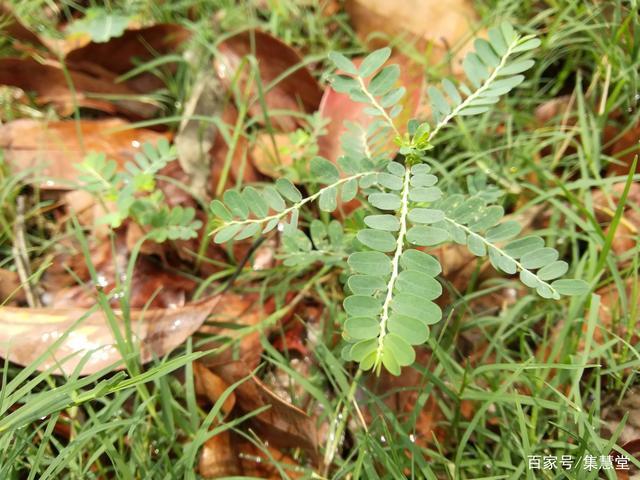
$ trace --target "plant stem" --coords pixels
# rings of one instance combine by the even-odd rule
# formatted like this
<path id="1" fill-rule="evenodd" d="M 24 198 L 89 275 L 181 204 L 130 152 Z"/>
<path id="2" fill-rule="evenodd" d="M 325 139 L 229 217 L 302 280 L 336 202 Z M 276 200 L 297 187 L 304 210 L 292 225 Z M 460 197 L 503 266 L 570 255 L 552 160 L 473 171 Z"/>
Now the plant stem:
<path id="1" fill-rule="evenodd" d="M 392 262 L 392 272 L 387 286 L 386 297 L 382 307 L 380 326 L 380 334 L 378 338 L 378 344 L 374 368 L 379 369 L 384 345 L 384 338 L 386 334 L 386 326 L 389 314 L 390 305 L 393 298 L 393 291 L 398 275 L 399 265 L 399 261 L 404 249 L 404 241 L 406 233 L 406 220 L 408 212 L 408 199 L 410 176 L 410 168 L 405 168 L 403 188 L 399 222 L 400 226 L 397 239 L 396 248 Z"/>

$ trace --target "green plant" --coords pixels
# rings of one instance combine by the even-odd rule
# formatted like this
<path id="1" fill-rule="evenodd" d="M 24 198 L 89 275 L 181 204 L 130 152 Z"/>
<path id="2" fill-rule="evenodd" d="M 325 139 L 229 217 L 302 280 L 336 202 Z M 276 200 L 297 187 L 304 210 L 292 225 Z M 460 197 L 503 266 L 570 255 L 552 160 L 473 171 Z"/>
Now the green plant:
<path id="1" fill-rule="evenodd" d="M 155 146 L 147 142 L 142 145 L 142 151 L 135 154 L 133 162 L 127 162 L 122 171 L 118 171 L 117 164 L 114 160 L 106 158 L 105 153 L 91 153 L 76 167 L 80 173 L 79 179 L 81 187 L 95 195 L 100 201 L 114 205 L 108 208 L 108 213 L 97 219 L 98 223 L 107 224 L 114 228 L 119 227 L 125 219 L 130 218 L 142 226 L 147 227 L 146 237 L 160 243 L 169 240 L 194 238 L 202 224 L 199 220 L 195 220 L 195 210 L 189 207 L 185 208 L 180 206 L 172 207 L 167 206 L 162 192 L 156 188 L 155 175 L 171 161 L 176 158 L 176 150 L 166 139 L 161 139 Z"/>
<path id="2" fill-rule="evenodd" d="M 525 55 L 541 43 L 532 36 L 520 36 L 506 23 L 489 31 L 489 40 L 476 39 L 474 52 L 468 54 L 462 64 L 473 91 L 463 83 L 457 88 L 448 79 L 442 82 L 444 92 L 434 87 L 428 88 L 436 125 L 411 121 L 404 136 L 393 121 L 401 111 L 400 101 L 406 89 L 396 86 L 400 73 L 398 65 L 383 66 L 391 54 L 388 48 L 377 50 L 366 57 L 358 67 L 341 54 L 333 53 L 329 57 L 344 74 L 334 76 L 332 85 L 335 90 L 349 94 L 352 99 L 367 104 L 366 111 L 374 119 L 367 127 L 351 125 L 343 140 L 344 155 L 336 165 L 318 156 L 310 161 L 311 177 L 322 186 L 305 198 L 292 181 L 282 178 L 261 190 L 248 186 L 241 191 L 229 190 L 211 204 L 212 211 L 222 222 L 214 231 L 217 243 L 244 239 L 269 232 L 282 223 L 283 245 L 303 245 L 300 249 L 313 260 L 327 258 L 317 253 L 312 255 L 311 241 L 298 228 L 301 209 L 317 200 L 320 211 L 331 212 L 338 208 L 338 196 L 345 203 L 360 195 L 368 200 L 367 214 L 358 226 L 347 262 L 352 272 L 345 283 L 349 293 L 343 304 L 345 312 L 343 359 L 358 361 L 363 370 L 384 368 L 396 375 L 416 358 L 413 346 L 427 341 L 430 326 L 442 319 L 441 309 L 433 301 L 442 294 L 442 285 L 435 279 L 442 269 L 435 257 L 413 247 L 432 247 L 450 241 L 465 245 L 475 256 L 487 256 L 496 269 L 508 274 L 519 274 L 520 281 L 545 298 L 558 299 L 562 295 L 582 294 L 587 284 L 581 280 L 559 279 L 569 269 L 556 250 L 545 246 L 542 237 L 531 235 L 513 240 L 522 230 L 516 221 L 502 221 L 505 212 L 501 206 L 491 204 L 497 198 L 495 189 L 488 189 L 483 177 L 470 177 L 467 194 L 445 194 L 436 186 L 438 179 L 432 172 L 427 155 L 435 135 L 455 117 L 484 113 L 504 95 L 524 80 L 522 73 L 535 63 Z M 313 239 L 319 220 L 312 220 L 310 230 L 316 252 L 324 248 Z M 395 152 L 387 149 L 391 135 L 399 149 L 399 161 L 393 160 Z"/>

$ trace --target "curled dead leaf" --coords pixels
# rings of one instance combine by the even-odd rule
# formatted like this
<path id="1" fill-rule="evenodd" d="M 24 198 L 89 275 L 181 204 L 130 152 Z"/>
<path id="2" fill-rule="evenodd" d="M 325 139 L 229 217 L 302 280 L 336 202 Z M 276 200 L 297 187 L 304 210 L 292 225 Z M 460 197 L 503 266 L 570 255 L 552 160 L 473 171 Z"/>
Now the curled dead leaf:
<path id="1" fill-rule="evenodd" d="M 286 111 L 311 113 L 317 110 L 322 96 L 321 88 L 304 64 L 303 60 L 295 50 L 273 36 L 259 30 L 249 30 L 237 34 L 227 39 L 218 46 L 220 54 L 214 65 L 223 83 L 227 88 L 231 87 L 243 59 L 254 54 L 257 61 L 260 77 L 265 96 L 264 100 L 269 111 L 278 110 L 277 114 L 269 113 L 269 121 L 283 131 L 293 131 L 299 124 L 294 115 L 287 115 Z M 250 105 L 250 113 L 254 117 L 265 121 L 261 105 L 256 101 Z M 243 92 L 248 78 L 248 67 L 244 66 L 240 78 Z M 252 96 L 256 95 L 258 91 L 255 84 L 250 86 Z"/>
<path id="2" fill-rule="evenodd" d="M 15 272 L 0 268 L 0 306 L 6 302 L 21 302 L 25 299 L 23 290 L 21 288 L 21 283 L 18 274 Z"/>
<path id="3" fill-rule="evenodd" d="M 201 451 L 198 466 L 198 473 L 205 478 L 220 478 L 232 476 L 240 476 L 242 473 L 237 452 L 229 430 L 226 430 L 208 439 L 204 444 Z"/>
<path id="4" fill-rule="evenodd" d="M 97 78 L 82 72 L 71 70 L 64 71 L 65 67 L 54 61 L 40 63 L 32 59 L 12 58 L 1 58 L 0 63 L 0 84 L 17 87 L 29 93 L 33 92 L 36 96 L 35 100 L 39 105 L 52 103 L 61 115 L 66 116 L 70 115 L 77 106 L 90 108 L 113 114 L 117 113 L 136 118 L 148 118 L 154 115 L 157 109 L 155 105 L 137 100 L 132 100 L 127 98 L 138 93 L 123 84 L 114 83 L 113 78 Z M 116 99 L 112 101 L 105 100 L 104 95 L 111 95 Z M 73 91 L 69 85 L 68 76 L 73 86 Z"/>
<path id="5" fill-rule="evenodd" d="M 173 52 L 191 36 L 190 31 L 180 25 L 164 23 L 142 28 L 127 29 L 122 36 L 112 38 L 106 42 L 91 42 L 81 47 L 68 52 L 65 58 L 65 63 L 76 71 L 81 71 L 99 77 L 121 75 L 128 72 L 134 67 L 157 57 Z M 127 86 L 136 92 L 145 93 L 158 89 L 164 85 L 163 81 L 152 73 L 144 73 L 126 81 Z"/>
<path id="6" fill-rule="evenodd" d="M 197 394 L 206 397 L 211 404 L 215 404 L 229 386 L 225 381 L 215 374 L 205 366 L 198 362 L 193 362 L 193 368 L 195 383 L 195 389 Z M 232 392 L 225 401 L 222 406 L 222 411 L 227 417 L 236 403 L 235 392 Z"/>

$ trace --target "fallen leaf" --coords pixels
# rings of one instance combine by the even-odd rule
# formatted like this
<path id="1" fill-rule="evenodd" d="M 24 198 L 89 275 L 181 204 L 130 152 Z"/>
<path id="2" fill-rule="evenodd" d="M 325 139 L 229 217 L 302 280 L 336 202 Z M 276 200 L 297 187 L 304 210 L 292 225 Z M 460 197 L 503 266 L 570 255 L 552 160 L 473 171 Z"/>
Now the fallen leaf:
<path id="1" fill-rule="evenodd" d="M 167 136 L 150 130 L 126 128 L 130 125 L 126 121 L 114 118 L 101 120 L 83 120 L 79 122 L 72 120 L 66 120 L 51 122 L 43 122 L 35 120 L 21 119 L 0 126 L 0 149 L 4 150 L 4 158 L 15 172 L 38 168 L 38 177 L 48 177 L 40 187 L 51 189 L 70 189 L 72 182 L 77 181 L 78 172 L 73 165 L 82 161 L 88 152 L 104 152 L 108 158 L 115 159 L 120 166 L 132 160 L 144 142 L 154 143 Z M 79 132 L 83 140 L 77 137 Z"/>
<path id="2" fill-rule="evenodd" d="M 331 88 L 326 88 L 319 109 L 321 116 L 329 121 L 326 126 L 326 134 L 318 138 L 319 155 L 334 162 L 342 155 L 341 138 L 347 130 L 343 122 L 347 121 L 359 124 L 364 131 L 376 118 L 365 113 L 368 104 L 352 101 L 347 94 L 337 92 Z M 401 133 L 405 132 L 408 120 L 414 117 L 420 105 L 424 89 L 424 72 L 422 67 L 412 62 L 405 56 L 396 54 L 389 59 L 388 64 L 399 64 L 401 71 L 398 86 L 404 86 L 407 91 L 401 102 L 404 108 L 402 113 L 394 120 Z M 390 134 L 387 147 L 397 150 L 392 134 Z M 353 62 L 358 65 L 362 59 L 358 59 Z"/>
<path id="3" fill-rule="evenodd" d="M 322 96 L 322 90 L 303 62 L 303 60 L 295 50 L 273 36 L 259 30 L 248 30 L 235 35 L 222 42 L 218 47 L 220 55 L 215 64 L 216 70 L 226 88 L 230 88 L 244 58 L 253 54 L 257 60 L 261 83 L 265 94 L 264 99 L 269 112 L 269 119 L 279 130 L 287 132 L 295 130 L 300 124 L 293 115 L 286 115 L 286 111 L 311 113 L 317 110 Z M 250 105 L 249 110 L 252 116 L 264 122 L 262 107 L 257 99 Z M 241 91 L 245 90 L 248 74 L 247 66 L 244 66 L 240 78 Z M 258 90 L 254 83 L 251 87 L 251 96 L 257 96 Z"/>
<path id="4" fill-rule="evenodd" d="M 235 443 L 231 441 L 231 434 L 228 429 L 208 439 L 204 444 L 201 451 L 198 466 L 198 473 L 205 478 L 226 478 L 230 476 L 238 476 L 242 474 L 239 457 L 235 447 Z"/>
<path id="5" fill-rule="evenodd" d="M 127 73 L 133 68 L 145 62 L 174 51 L 191 36 L 190 32 L 185 28 L 176 24 L 157 24 L 149 27 L 126 30 L 122 36 L 112 38 L 106 42 L 91 42 L 84 46 L 68 52 L 65 58 L 65 63 L 74 70 L 84 72 L 98 77 L 110 74 L 121 75 Z M 164 86 L 164 82 L 152 73 L 146 72 L 127 80 L 126 85 L 137 92 L 146 93 L 155 90 Z"/>
<path id="6" fill-rule="evenodd" d="M 80 251 L 72 256 L 59 255 L 45 274 L 41 283 L 47 292 L 45 305 L 51 308 L 80 307 L 89 308 L 96 303 L 95 289 L 99 288 L 108 295 L 122 282 L 130 259 L 130 247 L 127 229 L 119 229 L 112 241 L 108 238 L 100 239 L 93 236 L 89 260 Z M 164 264 L 149 255 L 140 254 L 136 260 L 129 295 L 129 307 L 134 308 L 175 308 L 182 307 L 197 285 L 194 281 L 180 274 L 165 268 Z M 164 256 L 170 253 L 170 248 L 149 242 L 160 250 L 151 252 Z M 87 267 L 88 261 L 92 264 L 97 276 L 97 285 L 93 284 L 92 279 Z M 113 295 L 112 306 L 118 306 L 119 295 Z M 67 271 L 73 271 L 73 277 Z M 76 245 L 71 247 L 78 250 Z"/>
<path id="7" fill-rule="evenodd" d="M 470 0 L 450 0 L 445 2 L 436 0 L 399 0 L 392 2 L 384 0 L 347 0 L 345 6 L 355 30 L 359 37 L 373 48 L 384 46 L 389 42 L 373 34 L 382 33 L 392 38 L 404 35 L 406 40 L 413 40 L 426 49 L 428 44 L 429 62 L 434 63 L 440 62 L 450 50 L 457 47 L 453 63 L 453 73 L 457 74 L 461 69 L 461 60 L 473 46 L 469 39 L 479 18 Z"/>
<path id="8" fill-rule="evenodd" d="M 628 175 L 634 158 L 640 154 L 640 123 L 630 129 L 615 142 L 611 149 L 610 155 L 616 159 L 616 162 L 611 162 L 607 169 L 607 175 Z M 637 172 L 640 166 L 636 168 Z"/>
<path id="9" fill-rule="evenodd" d="M 256 140 L 251 150 L 251 157 L 254 165 L 261 174 L 274 178 L 278 178 L 282 175 L 284 168 L 291 166 L 295 163 L 293 157 L 289 152 L 294 147 L 289 133 L 276 133 L 272 135 L 268 133 L 261 133 L 257 135 Z"/>
<path id="10" fill-rule="evenodd" d="M 175 138 L 175 142 L 181 167 L 188 174 L 191 187 L 200 198 L 208 198 L 208 188 L 211 158 L 210 154 L 217 131 L 214 124 L 194 117 L 194 116 L 211 118 L 219 116 L 222 109 L 222 101 L 219 82 L 214 74 L 209 71 L 204 71 L 192 87 L 191 95 L 186 104 L 178 133 Z"/>
<path id="11" fill-rule="evenodd" d="M 632 183 L 624 207 L 621 219 L 616 229 L 612 244 L 612 250 L 619 258 L 623 264 L 624 255 L 632 251 L 636 246 L 638 241 L 640 228 L 640 184 L 636 183 Z M 593 201 L 597 220 L 604 226 L 605 234 L 610 234 L 611 226 L 609 225 L 616 212 L 624 187 L 624 181 L 613 185 L 610 189 L 604 190 L 598 190 L 593 193 Z M 628 255 L 626 261 L 631 261 Z"/>
<path id="12" fill-rule="evenodd" d="M 304 478 L 310 478 L 307 471 L 306 473 L 295 460 L 281 451 L 270 446 L 266 446 L 267 453 L 252 443 L 240 438 L 236 438 L 234 443 L 237 445 L 238 455 L 243 474 L 247 477 L 274 480 L 280 480 L 283 478 L 278 468 L 274 465 L 274 461 L 285 471 L 288 477 L 293 479 Z"/>
<path id="13" fill-rule="evenodd" d="M 21 283 L 17 273 L 0 267 L 0 306 L 6 302 L 16 303 L 23 302 L 25 299 L 24 293 L 21 287 Z"/>
<path id="14" fill-rule="evenodd" d="M 113 79 L 97 78 L 82 72 L 71 70 L 64 71 L 64 67 L 57 62 L 51 61 L 40 63 L 32 59 L 12 58 L 1 58 L 0 63 L 0 84 L 17 87 L 27 92 L 36 94 L 35 101 L 40 105 L 52 103 L 60 115 L 67 116 L 73 113 L 76 106 L 90 108 L 113 114 L 118 113 L 135 118 L 148 118 L 154 115 L 157 110 L 156 105 L 126 98 L 138 93 L 123 84 L 114 83 Z M 121 96 L 121 99 L 108 101 L 99 97 L 104 95 Z M 69 79 L 73 85 L 73 91 L 69 85 Z"/>
<path id="15" fill-rule="evenodd" d="M 9 360 L 23 366 L 29 365 L 50 349 L 54 342 L 67 332 L 67 338 L 36 367 L 40 372 L 51 368 L 53 373 L 70 375 L 79 364 L 84 355 L 88 354 L 90 359 L 80 367 L 80 375 L 89 375 L 109 366 L 121 359 L 111 328 L 104 312 L 77 308 L 28 308 L 0 307 L 0 355 Z M 132 334 L 140 343 L 141 362 L 146 362 L 167 354 L 180 345 L 197 330 L 220 300 L 221 296 L 215 296 L 177 308 L 140 310 L 134 308 L 130 313 L 130 322 Z M 125 325 L 121 311 L 115 310 L 116 323 L 121 332 L 125 332 Z M 75 322 L 82 318 L 80 324 L 72 329 Z"/>
<path id="16" fill-rule="evenodd" d="M 254 431 L 263 439 L 279 448 L 302 448 L 311 456 L 314 462 L 318 460 L 317 456 L 318 450 L 316 425 L 314 419 L 297 407 L 279 397 L 264 385 L 252 372 L 248 365 L 242 361 L 235 361 L 211 368 L 212 370 L 228 383 L 232 383 L 250 375 L 248 380 L 240 384 L 236 389 L 236 401 L 239 408 L 245 412 L 251 412 L 266 405 L 270 408 L 253 417 L 249 421 Z"/>
<path id="17" fill-rule="evenodd" d="M 235 391 L 237 407 L 246 412 L 251 412 L 265 405 L 272 407 L 249 420 L 252 426 L 260 436 L 279 448 L 302 448 L 314 458 L 317 454 L 317 434 L 314 420 L 301 410 L 275 394 L 251 373 L 259 364 L 262 352 L 260 324 L 273 309 L 273 301 L 269 300 L 264 306 L 257 294 L 239 295 L 228 292 L 212 313 L 211 319 L 199 329 L 199 334 L 226 338 L 224 342 L 219 341 L 206 343 L 201 347 L 206 350 L 229 344 L 229 340 L 233 340 L 236 346 L 204 357 L 199 361 L 228 384 L 232 384 L 245 377 L 250 378 L 238 386 Z"/>
<path id="18" fill-rule="evenodd" d="M 197 394 L 206 397 L 213 406 L 229 386 L 229 384 L 224 381 L 205 366 L 198 362 L 193 362 L 193 368 L 195 383 L 195 389 Z M 229 415 L 236 403 L 235 392 L 232 392 L 227 398 L 223 404 L 221 409 L 225 416 Z"/>

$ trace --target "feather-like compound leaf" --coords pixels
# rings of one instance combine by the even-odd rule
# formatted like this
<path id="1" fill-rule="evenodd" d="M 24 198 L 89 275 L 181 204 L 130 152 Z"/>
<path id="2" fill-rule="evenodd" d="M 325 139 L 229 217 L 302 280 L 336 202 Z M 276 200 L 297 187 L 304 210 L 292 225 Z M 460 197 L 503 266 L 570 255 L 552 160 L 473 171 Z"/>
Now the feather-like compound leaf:
<path id="1" fill-rule="evenodd" d="M 359 75 L 365 78 L 370 76 L 384 64 L 389 58 L 391 54 L 391 49 L 387 47 L 380 49 L 375 51 L 368 55 L 362 62 L 359 69 Z"/>
<path id="2" fill-rule="evenodd" d="M 311 161 L 310 168 L 312 179 L 321 183 L 330 184 L 336 182 L 339 178 L 339 172 L 336 166 L 328 160 L 321 157 L 314 157 Z"/>
<path id="3" fill-rule="evenodd" d="M 419 208 L 415 208 L 410 210 L 408 214 L 408 218 L 412 223 L 428 224 L 435 223 L 441 221 L 445 218 L 444 214 L 441 210 L 435 209 Z"/>
<path id="4" fill-rule="evenodd" d="M 381 230 L 386 231 L 398 231 L 400 227 L 400 223 L 397 217 L 387 214 L 383 214 L 381 215 L 370 215 L 365 217 L 364 221 L 366 225 L 373 229 Z"/>
<path id="5" fill-rule="evenodd" d="M 371 229 L 365 229 L 358 232 L 357 237 L 360 242 L 371 249 L 382 252 L 389 252 L 395 250 L 396 246 L 396 240 L 392 234 L 386 231 L 383 231 Z"/>
<path id="6" fill-rule="evenodd" d="M 369 275 L 353 275 L 348 279 L 347 284 L 353 293 L 357 295 L 363 295 L 372 296 L 376 292 L 386 290 L 386 282 L 382 277 Z"/>
<path id="7" fill-rule="evenodd" d="M 232 224 L 227 226 L 222 229 L 215 235 L 214 240 L 215 243 L 223 243 L 228 241 L 233 238 L 238 231 L 242 228 L 242 224 Z"/>
<path id="8" fill-rule="evenodd" d="M 382 210 L 398 210 L 401 205 L 401 200 L 399 196 L 395 194 L 389 193 L 372 193 L 368 198 L 369 203 L 375 207 Z"/>
<path id="9" fill-rule="evenodd" d="M 329 212 L 333 212 L 337 207 L 337 187 L 332 187 L 330 188 L 325 188 L 321 194 L 319 198 L 319 208 L 323 211 Z"/>
<path id="10" fill-rule="evenodd" d="M 235 240 L 243 240 L 247 238 L 252 237 L 260 231 L 260 224 L 256 223 L 251 223 L 247 225 L 236 235 Z"/>
<path id="11" fill-rule="evenodd" d="M 545 247 L 530 251 L 521 257 L 520 262 L 526 269 L 537 269 L 550 264 L 558 259 L 558 253 L 554 248 Z"/>
<path id="12" fill-rule="evenodd" d="M 329 53 L 329 58 L 335 65 L 339 69 L 349 74 L 353 75 L 357 75 L 358 71 L 354 64 L 345 56 L 343 54 L 336 52 Z"/>
<path id="13" fill-rule="evenodd" d="M 414 175 L 425 174 L 430 172 L 431 170 L 430 166 L 426 164 L 422 163 L 423 164 L 417 164 L 411 167 L 411 174 Z"/>
<path id="14" fill-rule="evenodd" d="M 470 222 L 469 226 L 470 230 L 476 232 L 485 230 L 497 224 L 504 215 L 504 209 L 500 206 L 494 205 L 485 209 L 483 213 L 474 220 Z"/>
<path id="15" fill-rule="evenodd" d="M 503 249 L 506 254 L 516 259 L 528 253 L 541 248 L 544 246 L 544 241 L 541 237 L 535 236 L 528 236 L 513 241 L 507 244 Z"/>
<path id="16" fill-rule="evenodd" d="M 376 339 L 380 332 L 380 325 L 377 319 L 370 317 L 351 317 L 346 320 L 344 328 L 350 338 L 358 340 Z"/>
<path id="17" fill-rule="evenodd" d="M 467 241 L 467 245 L 471 253 L 477 256 L 485 256 L 487 253 L 486 245 L 479 236 L 475 235 L 469 235 Z"/>
<path id="18" fill-rule="evenodd" d="M 296 188 L 290 180 L 283 178 L 279 178 L 276 182 L 276 187 L 278 192 L 283 196 L 290 201 L 294 203 L 298 203 L 302 200 L 302 196 L 298 189 Z"/>
<path id="19" fill-rule="evenodd" d="M 395 295 L 391 303 L 391 309 L 397 314 L 418 319 L 429 325 L 436 323 L 441 319 L 442 313 L 439 307 L 433 302 L 411 294 L 400 293 Z"/>
<path id="20" fill-rule="evenodd" d="M 268 215 L 268 207 L 266 202 L 262 195 L 253 187 L 249 186 L 244 189 L 243 194 L 244 199 L 246 203 L 249 208 L 258 218 L 262 218 Z"/>
<path id="21" fill-rule="evenodd" d="M 391 190 L 401 190 L 403 186 L 402 178 L 392 174 L 384 172 L 378 174 L 377 181 L 379 184 Z"/>
<path id="22" fill-rule="evenodd" d="M 211 210 L 214 215 L 219 218 L 226 222 L 231 221 L 233 217 L 231 213 L 224 205 L 221 201 L 216 199 L 211 202 L 210 207 Z"/>
<path id="23" fill-rule="evenodd" d="M 342 201 L 346 203 L 354 199 L 357 193 L 358 187 L 357 179 L 352 179 L 347 181 L 342 185 L 341 196 Z"/>
<path id="24" fill-rule="evenodd" d="M 353 360 L 360 362 L 366 357 L 375 352 L 377 348 L 377 339 L 370 339 L 368 340 L 363 340 L 355 344 L 351 348 L 350 355 Z"/>
<path id="25" fill-rule="evenodd" d="M 441 228 L 426 226 L 412 226 L 407 233 L 407 240 L 414 245 L 425 246 L 433 246 L 443 242 L 450 238 L 449 232 Z"/>
<path id="26" fill-rule="evenodd" d="M 432 300 L 439 297 L 442 293 L 442 287 L 436 279 L 418 270 L 404 270 L 399 275 L 396 281 L 396 287 L 400 292 L 412 294 L 424 298 L 428 300 Z"/>
<path id="27" fill-rule="evenodd" d="M 409 190 L 409 200 L 416 202 L 433 202 L 438 200 L 442 197 L 442 193 L 440 189 L 436 187 L 414 187 Z"/>
<path id="28" fill-rule="evenodd" d="M 556 280 L 550 285 L 561 295 L 574 296 L 578 295 L 582 295 L 589 292 L 590 287 L 585 281 L 577 279 L 559 279 L 561 280 Z"/>
<path id="29" fill-rule="evenodd" d="M 437 183 L 438 179 L 435 175 L 429 174 L 414 174 L 410 180 L 410 185 L 414 187 L 431 187 Z"/>
<path id="30" fill-rule="evenodd" d="M 498 242 L 508 240 L 518 235 L 522 229 L 522 227 L 518 222 L 513 220 L 509 220 L 490 229 L 486 233 L 486 239 L 490 242 Z"/>
<path id="31" fill-rule="evenodd" d="M 426 323 L 414 318 L 403 316 L 394 313 L 390 316 L 387 324 L 389 331 L 397 335 L 402 338 L 411 345 L 419 345 L 425 342 L 429 336 L 429 329 Z"/>
<path id="32" fill-rule="evenodd" d="M 385 348 L 382 352 L 382 363 L 386 369 L 389 373 L 395 376 L 399 376 L 401 372 L 401 367 L 391 349 Z"/>
<path id="33" fill-rule="evenodd" d="M 381 305 L 381 301 L 370 296 L 358 295 L 352 295 L 345 298 L 343 302 L 343 306 L 348 315 L 354 317 L 362 316 L 367 317 L 377 317 L 380 311 Z"/>
<path id="34" fill-rule="evenodd" d="M 392 161 L 387 164 L 387 170 L 394 175 L 399 177 L 403 177 L 405 173 L 405 167 L 401 164 L 397 162 L 393 161 Z"/>
<path id="35" fill-rule="evenodd" d="M 372 79 L 368 87 L 371 94 L 378 96 L 384 95 L 392 89 L 400 76 L 400 68 L 396 65 L 389 65 L 380 70 Z"/>
<path id="36" fill-rule="evenodd" d="M 520 279 L 523 284 L 530 288 L 536 288 L 540 287 L 542 283 L 540 279 L 535 275 L 528 270 L 521 270 L 519 276 Z"/>
<path id="37" fill-rule="evenodd" d="M 549 264 L 542 268 L 537 272 L 537 276 L 543 281 L 552 280 L 562 276 L 567 272 L 569 267 L 567 263 L 563 261 L 556 261 L 550 264 Z"/>
<path id="38" fill-rule="evenodd" d="M 391 352 L 400 366 L 407 366 L 412 364 L 415 360 L 415 352 L 408 342 L 407 342 L 401 337 L 392 333 L 385 335 L 384 342 L 384 350 Z"/>
<path id="39" fill-rule="evenodd" d="M 508 65 L 500 70 L 500 75 L 503 76 L 513 75 L 521 73 L 531 68 L 535 64 L 535 60 L 525 60 Z"/>
<path id="40" fill-rule="evenodd" d="M 477 54 L 483 62 L 490 67 L 495 68 L 500 62 L 500 60 L 493 50 L 490 45 L 486 40 L 482 39 L 476 39 L 474 42 L 474 46 Z"/>
<path id="41" fill-rule="evenodd" d="M 518 53 L 528 51 L 539 47 L 541 43 L 541 41 L 540 40 L 536 38 L 532 38 L 524 41 L 520 43 L 512 50 L 514 53 Z"/>
<path id="42" fill-rule="evenodd" d="M 389 257 L 383 253 L 374 251 L 375 252 L 356 252 L 350 255 L 347 261 L 350 267 L 356 272 L 368 275 L 381 276 L 385 276 L 391 273 L 391 261 Z M 424 261 L 425 265 L 428 261 Z M 432 257 L 431 257 L 434 261 L 436 260 Z"/>
<path id="43" fill-rule="evenodd" d="M 249 214 L 249 210 L 247 205 L 245 201 L 239 192 L 235 190 L 229 190 L 224 193 L 223 198 L 226 205 L 235 216 L 240 218 L 243 220 L 247 219 Z"/>
<path id="44" fill-rule="evenodd" d="M 421 271 L 429 276 L 434 277 L 441 273 L 442 267 L 436 258 L 424 252 L 413 249 L 409 249 L 404 251 L 400 258 L 400 264 L 403 269 Z"/>
<path id="45" fill-rule="evenodd" d="M 431 100 L 433 110 L 438 111 L 442 115 L 447 115 L 452 110 L 449 104 L 446 100 L 443 94 L 436 88 L 432 86 L 428 88 L 428 93 Z"/>
<path id="46" fill-rule="evenodd" d="M 285 203 L 281 196 L 275 188 L 270 185 L 263 190 L 263 195 L 268 204 L 271 208 L 277 212 L 282 212 L 286 207 Z"/>

